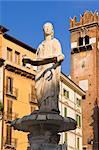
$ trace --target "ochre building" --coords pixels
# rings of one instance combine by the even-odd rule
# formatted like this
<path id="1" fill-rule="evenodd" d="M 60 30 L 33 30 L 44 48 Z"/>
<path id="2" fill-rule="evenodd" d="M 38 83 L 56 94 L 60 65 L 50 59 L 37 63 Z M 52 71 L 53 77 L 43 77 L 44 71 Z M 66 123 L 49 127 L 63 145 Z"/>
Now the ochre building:
<path id="1" fill-rule="evenodd" d="M 9 122 L 14 119 L 23 117 L 25 115 L 30 114 L 33 110 L 37 109 L 37 103 L 35 93 L 35 83 L 34 81 L 36 72 L 34 70 L 33 66 L 30 65 L 24 66 L 22 60 L 24 56 L 26 56 L 32 59 L 35 58 L 35 54 L 36 50 L 22 42 L 7 34 L 5 33 L 8 31 L 5 27 L 1 26 L 0 27 L 0 101 L 2 104 L 4 108 L 3 113 L 3 117 L 0 121 L 0 149 L 3 150 L 9 150 L 7 149 L 14 150 L 27 150 L 28 142 L 27 138 L 27 134 L 22 132 L 17 131 L 10 127 Z"/>
<path id="2" fill-rule="evenodd" d="M 76 16 L 72 19 L 70 19 L 70 24 L 71 44 L 71 79 L 75 82 L 85 91 L 86 91 L 86 100 L 83 100 L 83 150 L 99 150 L 99 15 L 97 11 L 93 13 L 94 12 L 85 11 L 83 15 L 80 15 L 80 20 L 78 21 L 76 20 Z"/>

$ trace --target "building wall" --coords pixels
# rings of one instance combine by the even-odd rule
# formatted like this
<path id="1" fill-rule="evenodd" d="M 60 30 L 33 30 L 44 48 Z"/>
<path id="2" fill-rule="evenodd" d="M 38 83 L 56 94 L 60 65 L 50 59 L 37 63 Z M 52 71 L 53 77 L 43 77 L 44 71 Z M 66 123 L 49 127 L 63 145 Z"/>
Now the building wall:
<path id="1" fill-rule="evenodd" d="M 86 11 L 81 17 L 80 15 L 80 22 L 77 22 L 75 16 L 70 22 L 71 44 L 71 76 L 72 80 L 78 84 L 82 89 L 86 91 L 86 99 L 87 100 L 83 101 L 82 107 L 83 105 L 83 145 L 86 146 L 86 149 L 93 149 L 98 150 L 98 144 L 94 143 L 94 144 L 88 144 L 89 139 L 90 140 L 99 142 L 99 136 L 96 140 L 94 137 L 94 134 L 93 125 L 91 125 L 93 122 L 94 121 L 92 117 L 93 113 L 94 106 L 96 101 L 98 102 L 98 106 L 99 104 L 99 86 L 98 82 L 99 70 L 99 66 L 97 65 L 99 61 L 98 53 L 99 53 L 97 46 L 97 44 L 99 40 L 99 26 L 98 22 L 99 20 L 99 16 L 95 11 L 94 13 Z M 91 49 L 89 51 L 84 43 L 82 49 L 80 47 L 82 46 L 79 46 L 79 37 L 81 37 L 84 39 L 86 35 L 89 36 L 89 44 L 91 47 Z M 99 128 L 96 132 L 98 133 Z M 94 147 L 95 144 L 95 148 Z"/>
<path id="2" fill-rule="evenodd" d="M 18 118 L 20 118 L 24 116 L 25 115 L 30 114 L 31 110 L 31 106 L 34 104 L 30 104 L 29 99 L 29 95 L 31 91 L 31 85 L 34 85 L 34 81 L 25 77 L 21 77 L 21 75 L 16 74 L 12 72 L 5 70 L 5 87 L 6 85 L 6 77 L 11 76 L 9 77 L 13 78 L 13 86 L 18 89 L 18 94 L 17 99 L 14 98 L 6 95 L 6 92 L 5 95 L 4 101 L 5 111 L 6 114 L 7 110 L 7 102 L 8 100 L 12 101 L 13 105 L 12 103 L 12 112 L 13 120 L 15 115 L 17 115 Z M 12 133 L 12 137 L 13 139 L 17 139 L 17 149 L 19 150 L 23 148 L 24 150 L 27 146 L 27 137 L 26 135 L 28 134 L 16 131 L 13 130 Z M 6 124 L 5 122 L 4 129 L 4 137 L 6 137 Z M 5 116 L 6 118 L 6 115 Z M 21 137 L 23 138 L 20 138 Z"/>
<path id="3" fill-rule="evenodd" d="M 80 123 L 81 121 L 81 126 L 79 127 L 76 128 L 78 129 L 70 131 L 66 132 L 67 133 L 62 133 L 61 136 L 60 143 L 66 143 L 67 145 L 67 149 L 70 150 L 74 150 L 72 149 L 76 150 L 77 148 L 77 138 L 79 138 L 79 150 L 82 150 L 82 109 L 81 105 L 82 101 L 82 95 L 77 92 L 76 89 L 77 88 L 72 88 L 71 84 L 70 86 L 71 83 L 65 82 L 61 79 L 60 88 L 60 95 L 59 99 L 60 97 L 59 105 L 60 113 L 63 117 L 67 117 L 65 116 L 70 117 L 76 120 L 76 115 L 78 114 L 81 118 Z M 69 92 L 69 98 L 64 95 L 64 89 Z M 81 103 L 80 104 L 79 106 L 76 101 L 77 97 L 79 99 Z M 66 112 L 66 116 L 65 115 L 65 107 L 67 111 Z M 67 138 L 66 139 L 66 135 L 64 134 L 67 134 Z M 66 78 L 63 79 L 66 80 Z"/>
<path id="4" fill-rule="evenodd" d="M 5 39 L 3 36 L 2 43 L 2 58 L 6 60 L 7 58 L 7 54 L 6 50 L 7 52 L 7 47 L 12 49 L 12 63 L 15 63 L 15 57 L 14 59 L 15 54 L 15 50 L 16 51 L 20 53 L 20 64 L 22 67 L 22 61 L 21 61 L 24 55 L 26 55 L 28 57 L 33 59 L 35 57 L 35 53 L 32 52 L 24 48 L 13 42 L 8 40 L 9 39 Z"/>
<path id="5" fill-rule="evenodd" d="M 0 139 L 0 144 L 1 144 L 3 140 L 2 149 L 8 148 L 9 146 L 11 147 L 15 146 L 16 150 L 18 150 L 27 149 L 28 143 L 27 137 L 27 133 L 20 132 L 15 130 L 12 129 L 14 128 L 7 129 L 9 128 L 9 124 L 8 121 L 14 120 L 14 119 L 23 117 L 25 115 L 30 114 L 33 110 L 38 109 L 35 95 L 35 80 L 34 82 L 36 72 L 35 72 L 33 67 L 31 66 L 27 67 L 23 66 L 22 59 L 25 55 L 26 56 L 32 59 L 35 58 L 35 53 L 28 49 L 24 48 L 24 47 L 19 45 L 18 43 L 5 38 L 4 36 L 0 35 L 0 45 L 1 43 L 0 52 L 0 58 L 5 60 L 3 67 L 4 83 L 4 84 L 2 82 L 2 87 L 4 86 L 3 93 L 4 91 L 4 98 L 2 98 L 3 103 L 4 107 L 3 127 L 3 135 Z M 8 78 L 9 76 L 12 80 L 12 87 L 11 87 L 13 90 L 12 94 L 10 93 L 9 92 L 7 88 L 8 86 Z M 7 56 L 7 48 L 10 48 L 12 51 L 12 60 L 9 60 Z M 18 52 L 19 56 L 19 63 L 15 62 L 15 52 Z M 9 138 L 7 137 L 11 138 L 11 141 L 7 139 Z M 2 124 L 1 121 L 0 124 Z M 0 129 L 1 130 L 2 126 Z M 11 131 L 11 136 L 10 134 Z M 0 72 L 1 74 L 1 70 Z M 35 102 L 34 100 L 35 98 Z M 1 133 L 0 135 L 1 137 Z"/>

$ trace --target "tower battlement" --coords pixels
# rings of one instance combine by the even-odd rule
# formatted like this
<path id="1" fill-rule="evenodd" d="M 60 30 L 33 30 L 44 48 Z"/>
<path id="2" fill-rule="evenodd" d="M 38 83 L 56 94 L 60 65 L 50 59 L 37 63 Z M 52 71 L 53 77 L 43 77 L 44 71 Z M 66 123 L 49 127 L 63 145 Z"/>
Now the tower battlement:
<path id="1" fill-rule="evenodd" d="M 70 22 L 70 29 L 77 27 L 79 27 L 83 25 L 90 24 L 95 22 L 99 23 L 99 15 L 98 11 L 95 11 L 94 13 L 91 11 L 86 11 L 82 14 L 84 15 L 80 15 L 80 20 L 78 23 L 76 16 L 74 16 L 73 20 L 71 17 Z"/>

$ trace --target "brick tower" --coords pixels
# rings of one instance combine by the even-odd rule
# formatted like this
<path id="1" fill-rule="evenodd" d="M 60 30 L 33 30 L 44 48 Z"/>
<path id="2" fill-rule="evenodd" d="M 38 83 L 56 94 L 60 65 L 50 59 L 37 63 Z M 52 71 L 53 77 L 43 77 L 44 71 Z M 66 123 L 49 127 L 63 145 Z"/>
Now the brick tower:
<path id="1" fill-rule="evenodd" d="M 83 101 L 83 116 L 82 120 L 83 120 L 82 126 L 83 130 L 83 149 L 86 150 L 99 150 L 99 16 L 98 12 L 94 12 L 94 13 L 87 11 L 85 11 L 83 15 L 80 16 L 80 22 L 76 21 L 76 17 L 75 17 L 72 19 L 70 19 L 70 24 L 71 44 L 71 76 L 72 80 L 78 84 L 82 89 L 86 91 L 86 100 Z"/>

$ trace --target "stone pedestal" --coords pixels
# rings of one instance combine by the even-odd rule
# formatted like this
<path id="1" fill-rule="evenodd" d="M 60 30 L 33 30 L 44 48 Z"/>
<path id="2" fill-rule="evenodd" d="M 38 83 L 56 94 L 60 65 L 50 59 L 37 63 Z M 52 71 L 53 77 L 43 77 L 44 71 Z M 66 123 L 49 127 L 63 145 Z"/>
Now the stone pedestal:
<path id="1" fill-rule="evenodd" d="M 28 138 L 30 146 L 30 150 L 62 150 L 62 147 L 59 145 L 58 145 L 60 138 L 60 134 L 58 133 L 69 131 L 67 130 L 72 130 L 76 129 L 76 121 L 71 118 L 67 117 L 68 118 L 63 118 L 62 116 L 55 112 L 54 111 L 50 112 L 44 112 L 36 111 L 31 114 L 20 119 L 17 119 L 11 122 L 11 124 L 14 128 L 15 129 L 20 130 L 18 131 L 30 132 L 30 135 L 29 133 Z M 64 148 L 63 150 L 65 150 Z"/>

